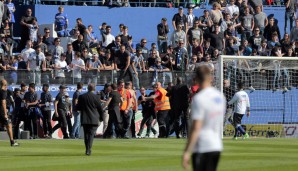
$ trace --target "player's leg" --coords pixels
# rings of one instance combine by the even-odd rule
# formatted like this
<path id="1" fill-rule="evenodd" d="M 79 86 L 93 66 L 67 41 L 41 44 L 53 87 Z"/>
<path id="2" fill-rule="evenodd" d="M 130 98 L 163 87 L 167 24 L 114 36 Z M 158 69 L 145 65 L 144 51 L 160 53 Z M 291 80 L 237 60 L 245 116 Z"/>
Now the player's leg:
<path id="1" fill-rule="evenodd" d="M 10 142 L 11 146 L 19 146 L 19 144 L 14 141 L 13 136 L 12 128 L 11 119 L 7 118 L 4 118 L 4 117 L 2 114 L 0 118 L 0 123 L 4 126 L 6 127 L 8 135 L 10 139 Z"/>

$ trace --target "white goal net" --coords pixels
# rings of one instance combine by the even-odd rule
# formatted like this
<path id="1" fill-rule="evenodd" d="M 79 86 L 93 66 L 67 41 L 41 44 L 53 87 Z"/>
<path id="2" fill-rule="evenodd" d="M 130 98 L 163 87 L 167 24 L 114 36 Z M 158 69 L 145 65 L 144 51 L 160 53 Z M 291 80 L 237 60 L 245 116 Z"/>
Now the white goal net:
<path id="1" fill-rule="evenodd" d="M 269 138 L 278 137 L 298 137 L 298 58 L 292 57 L 273 57 L 251 56 L 246 57 L 226 56 L 222 55 L 220 58 L 215 69 L 215 84 L 225 95 L 229 102 L 237 90 L 237 83 L 241 82 L 245 84 L 245 89 L 250 98 L 251 109 L 251 113 L 250 117 L 243 116 L 242 123 L 247 133 L 252 137 L 265 137 Z M 229 123 L 227 115 L 223 133 L 224 136 L 233 136 L 235 132 L 233 126 Z M 227 114 L 232 114 L 231 110 L 234 106 L 228 106 L 228 110 Z"/>

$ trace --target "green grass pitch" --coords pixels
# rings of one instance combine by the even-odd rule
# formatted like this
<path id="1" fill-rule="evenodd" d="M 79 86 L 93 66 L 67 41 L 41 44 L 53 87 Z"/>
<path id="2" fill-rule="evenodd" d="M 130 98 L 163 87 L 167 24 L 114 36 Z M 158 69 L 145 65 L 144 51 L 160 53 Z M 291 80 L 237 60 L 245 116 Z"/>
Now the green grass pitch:
<path id="1" fill-rule="evenodd" d="M 0 141 L 0 171 L 6 171 L 18 170 L 23 171 L 120 171 L 178 171 L 183 170 L 181 166 L 181 157 L 186 139 L 149 139 L 111 140 L 95 139 L 92 152 L 92 156 L 84 156 L 84 149 L 83 140 L 20 140 L 21 146 L 16 148 L 8 147 L 8 141 Z M 218 170 L 231 171 L 277 171 L 281 170 L 288 171 L 298 171 L 298 139 L 284 139 L 254 139 L 233 141 L 229 139 L 224 139 L 224 148 L 219 165 Z"/>

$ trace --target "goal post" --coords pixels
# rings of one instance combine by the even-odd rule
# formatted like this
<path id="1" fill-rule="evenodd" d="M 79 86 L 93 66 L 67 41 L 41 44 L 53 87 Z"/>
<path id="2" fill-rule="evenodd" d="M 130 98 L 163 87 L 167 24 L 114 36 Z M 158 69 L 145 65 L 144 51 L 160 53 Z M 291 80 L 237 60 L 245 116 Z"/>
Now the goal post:
<path id="1" fill-rule="evenodd" d="M 245 86 L 245 90 L 248 94 L 250 98 L 251 108 L 251 116 L 249 117 L 243 116 L 242 123 L 251 137 L 264 137 L 268 138 L 277 137 L 298 137 L 298 65 L 298 57 L 278 57 L 256 56 L 235 56 L 221 55 L 217 62 L 217 66 L 215 69 L 215 84 L 226 97 L 228 102 L 237 91 L 237 83 L 242 82 Z M 228 106 L 226 118 L 225 119 L 227 124 L 223 126 L 223 136 L 232 136 L 235 130 L 227 120 L 229 115 L 233 113 L 231 110 L 234 106 Z"/>

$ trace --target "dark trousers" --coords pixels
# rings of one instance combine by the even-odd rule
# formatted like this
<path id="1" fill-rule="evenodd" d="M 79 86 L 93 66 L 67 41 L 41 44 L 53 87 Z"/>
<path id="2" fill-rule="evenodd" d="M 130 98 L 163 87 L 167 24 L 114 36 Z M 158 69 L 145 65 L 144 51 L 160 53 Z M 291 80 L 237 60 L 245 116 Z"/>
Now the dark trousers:
<path id="1" fill-rule="evenodd" d="M 122 130 L 122 118 L 120 114 L 120 110 L 119 107 L 115 107 L 113 110 L 109 110 L 108 112 L 109 114 L 109 118 L 107 130 L 105 132 L 103 137 L 105 138 L 109 138 L 113 136 L 115 132 L 116 136 L 120 136 L 120 130 Z M 119 120 L 118 118 L 119 116 Z"/>
<path id="2" fill-rule="evenodd" d="M 34 110 L 31 111 L 30 109 L 28 112 L 27 110 L 27 116 L 26 114 L 24 125 L 24 129 L 29 131 L 30 133 L 31 138 L 33 135 L 36 136 L 37 136 L 37 120 Z"/>
<path id="3" fill-rule="evenodd" d="M 127 137 L 128 136 L 128 132 L 131 126 L 131 120 L 133 113 L 131 109 L 130 109 L 126 115 L 125 112 L 126 111 L 120 111 L 121 115 L 123 118 L 123 131 L 121 136 L 123 137 Z"/>
<path id="4" fill-rule="evenodd" d="M 66 114 L 66 110 L 64 110 L 58 109 L 58 113 L 59 117 L 58 124 L 55 125 L 52 130 L 53 132 L 59 128 L 61 128 L 61 130 L 63 134 L 63 138 L 69 138 L 69 137 L 66 130 L 67 124 Z"/>
<path id="5" fill-rule="evenodd" d="M 13 138 L 15 139 L 19 139 L 19 128 L 21 120 L 24 120 L 24 115 L 23 108 L 17 108 L 14 110 L 13 121 L 13 129 L 14 127 L 13 132 Z"/>
<path id="6" fill-rule="evenodd" d="M 91 151 L 92 146 L 95 134 L 98 127 L 97 125 L 83 125 L 84 135 L 84 140 L 86 151 L 87 153 L 87 151 Z"/>
<path id="7" fill-rule="evenodd" d="M 135 115 L 136 111 L 135 110 L 131 111 L 134 113 L 132 113 L 131 122 L 131 131 L 132 137 L 136 138 L 134 137 L 136 137 L 135 124 Z"/>
<path id="8" fill-rule="evenodd" d="M 42 110 L 42 114 L 43 116 L 42 121 L 43 119 L 43 125 L 44 135 L 51 135 L 52 133 L 51 118 L 51 110 Z"/>
<path id="9" fill-rule="evenodd" d="M 73 127 L 71 122 L 71 118 L 68 114 L 66 117 L 68 130 L 69 134 L 69 136 L 72 132 Z"/>
<path id="10" fill-rule="evenodd" d="M 157 112 L 157 120 L 159 127 L 159 138 L 166 138 L 168 135 L 167 126 L 168 125 L 167 122 L 168 111 L 170 110 L 161 110 Z"/>
<path id="11" fill-rule="evenodd" d="M 149 136 L 150 135 L 150 131 L 152 131 L 155 135 L 157 132 L 152 126 L 153 117 L 152 114 L 154 114 L 154 111 L 149 112 L 151 111 L 147 112 L 143 112 L 143 118 L 141 122 L 140 129 L 138 134 L 141 135 L 143 131 L 145 123 L 147 127 L 147 131 L 146 136 Z"/>
<path id="12" fill-rule="evenodd" d="M 188 107 L 184 107 L 182 108 L 178 108 L 173 110 L 173 111 L 175 114 L 175 120 L 174 127 L 177 139 L 178 138 L 180 137 L 180 132 L 181 132 L 186 135 L 187 135 L 188 129 L 188 119 L 189 121 Z"/>
<path id="13" fill-rule="evenodd" d="M 195 153 L 192 155 L 192 159 L 193 169 L 195 171 L 201 170 L 199 171 L 216 171 L 218 163 L 220 156 L 220 152 L 209 152 L 205 153 Z"/>

